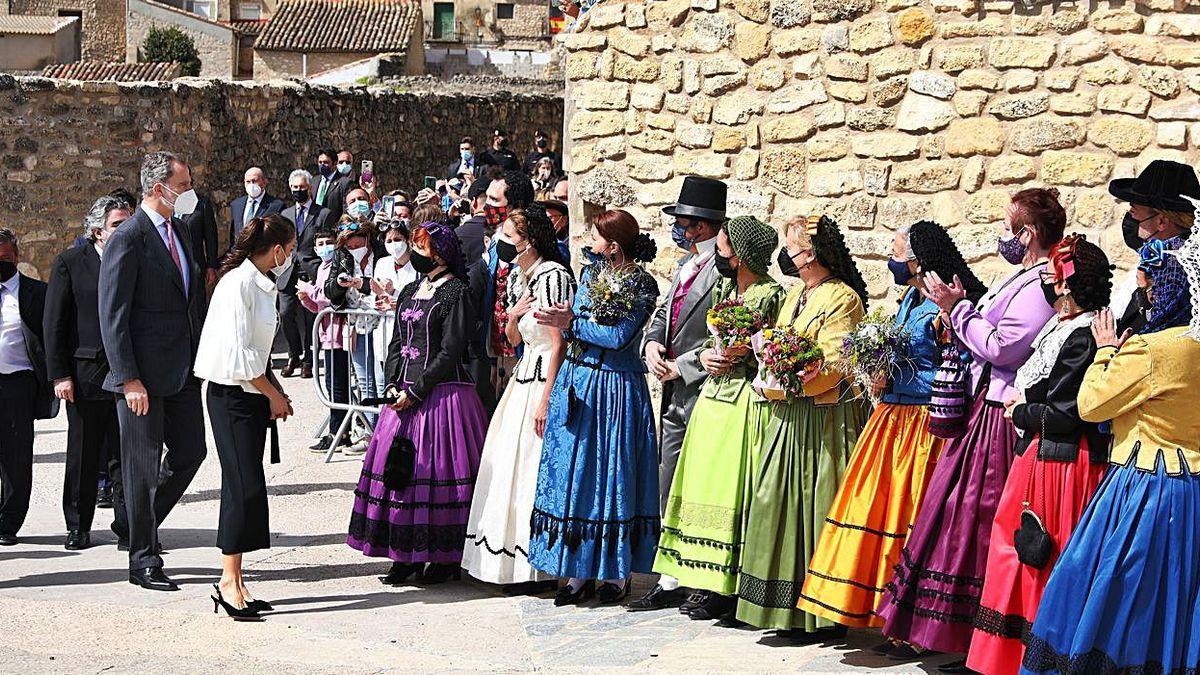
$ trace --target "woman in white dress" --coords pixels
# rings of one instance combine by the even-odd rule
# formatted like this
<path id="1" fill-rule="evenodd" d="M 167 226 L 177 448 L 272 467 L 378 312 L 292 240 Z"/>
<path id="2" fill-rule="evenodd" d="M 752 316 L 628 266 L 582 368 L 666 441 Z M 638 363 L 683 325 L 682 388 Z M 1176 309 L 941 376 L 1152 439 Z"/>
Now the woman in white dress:
<path id="1" fill-rule="evenodd" d="M 515 267 L 503 300 L 507 315 L 506 332 L 511 345 L 520 345 L 520 358 L 494 414 L 487 433 L 468 525 L 462 566 L 471 576 L 490 583 L 507 584 L 505 591 L 516 595 L 554 589 L 556 582 L 531 567 L 527 558 L 530 524 L 545 426 L 553 383 L 565 354 L 565 342 L 560 331 L 540 326 L 534 317 L 534 310 L 555 305 L 571 306 L 576 286 L 570 271 L 562 264 L 553 226 L 543 207 L 534 205 L 514 212 L 504 222 L 496 247 L 499 258 Z"/>

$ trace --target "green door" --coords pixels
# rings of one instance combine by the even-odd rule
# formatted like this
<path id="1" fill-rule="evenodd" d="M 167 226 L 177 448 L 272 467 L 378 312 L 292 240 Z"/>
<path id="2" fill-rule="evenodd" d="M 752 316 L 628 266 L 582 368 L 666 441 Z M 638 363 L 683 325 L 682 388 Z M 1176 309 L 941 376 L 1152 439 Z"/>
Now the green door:
<path id="1" fill-rule="evenodd" d="M 452 40 L 455 36 L 455 11 L 453 2 L 435 2 L 434 6 L 433 39 L 438 40 Z"/>

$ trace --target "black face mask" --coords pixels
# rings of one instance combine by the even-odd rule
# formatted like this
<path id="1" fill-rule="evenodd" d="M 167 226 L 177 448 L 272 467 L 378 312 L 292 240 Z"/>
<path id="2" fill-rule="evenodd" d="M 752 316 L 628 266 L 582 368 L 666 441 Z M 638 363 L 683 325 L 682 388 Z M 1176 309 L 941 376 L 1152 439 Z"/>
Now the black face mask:
<path id="1" fill-rule="evenodd" d="M 17 273 L 17 268 L 14 263 L 0 260 L 0 282 L 7 282 L 13 275 Z"/>
<path id="2" fill-rule="evenodd" d="M 536 148 L 543 149 L 547 147 L 548 143 L 546 139 L 537 139 L 535 142 Z"/>
<path id="3" fill-rule="evenodd" d="M 422 275 L 427 275 L 439 266 L 431 257 L 424 255 L 417 251 L 413 250 L 410 254 L 410 261 L 415 271 Z"/>
<path id="4" fill-rule="evenodd" d="M 716 269 L 721 276 L 731 280 L 737 278 L 737 269 L 732 266 L 730 258 L 724 256 L 715 252 L 714 257 Z"/>
<path id="5" fill-rule="evenodd" d="M 506 263 L 512 263 L 521 253 L 514 244 L 503 239 L 497 239 L 496 247 L 497 254 L 500 260 Z"/>
<path id="6" fill-rule="evenodd" d="M 310 192 L 306 189 L 299 190 L 295 190 L 291 193 L 294 200 L 297 204 L 303 204 L 307 202 L 310 197 Z"/>
<path id="7" fill-rule="evenodd" d="M 792 257 L 788 252 L 786 248 L 779 250 L 777 258 L 781 273 L 790 277 L 799 277 L 799 270 Z"/>
<path id="8" fill-rule="evenodd" d="M 1048 304 L 1053 308 L 1060 296 L 1057 293 L 1054 282 L 1047 283 L 1043 282 L 1041 284 L 1041 289 Z"/>
<path id="9" fill-rule="evenodd" d="M 1127 247 L 1138 252 L 1145 243 L 1138 233 L 1140 223 L 1145 221 L 1140 221 L 1130 213 L 1126 213 L 1121 224 L 1123 238 Z"/>

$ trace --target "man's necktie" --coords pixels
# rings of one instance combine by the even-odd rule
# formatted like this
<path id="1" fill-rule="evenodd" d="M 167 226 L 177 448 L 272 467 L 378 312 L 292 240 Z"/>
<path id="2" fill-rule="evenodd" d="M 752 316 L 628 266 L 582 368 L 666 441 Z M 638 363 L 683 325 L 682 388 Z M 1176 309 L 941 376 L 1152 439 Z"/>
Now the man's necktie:
<path id="1" fill-rule="evenodd" d="M 186 283 L 186 279 L 181 258 L 175 243 L 174 231 L 169 219 L 164 223 L 167 235 L 167 242 L 170 255 L 182 278 Z"/>
<path id="2" fill-rule="evenodd" d="M 243 226 L 245 226 L 254 216 L 256 212 L 256 206 L 257 200 L 252 198 L 247 201 L 246 209 L 243 218 Z"/>

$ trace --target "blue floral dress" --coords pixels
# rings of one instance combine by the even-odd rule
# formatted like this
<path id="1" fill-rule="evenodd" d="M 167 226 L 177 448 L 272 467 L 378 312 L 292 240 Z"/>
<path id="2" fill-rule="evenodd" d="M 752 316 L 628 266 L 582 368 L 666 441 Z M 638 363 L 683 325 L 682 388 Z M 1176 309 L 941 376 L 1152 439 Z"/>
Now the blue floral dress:
<path id="1" fill-rule="evenodd" d="M 569 342 L 567 357 L 558 374 L 552 394 L 531 521 L 530 565 L 553 576 L 613 580 L 651 571 L 660 530 L 658 456 L 652 406 L 639 349 L 640 337 L 657 297 L 657 284 L 644 270 L 637 274 L 643 297 L 634 310 L 614 325 L 601 325 L 592 320 L 588 305 L 589 289 L 598 271 L 596 264 L 584 267 L 573 307 L 576 316 L 567 334 Z"/>

